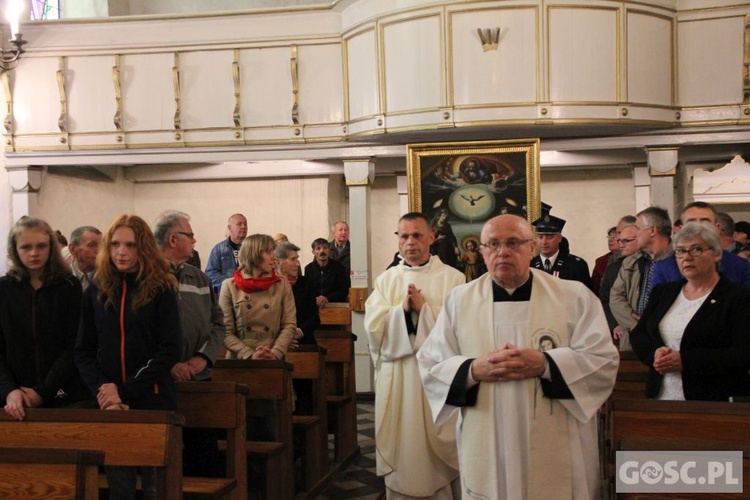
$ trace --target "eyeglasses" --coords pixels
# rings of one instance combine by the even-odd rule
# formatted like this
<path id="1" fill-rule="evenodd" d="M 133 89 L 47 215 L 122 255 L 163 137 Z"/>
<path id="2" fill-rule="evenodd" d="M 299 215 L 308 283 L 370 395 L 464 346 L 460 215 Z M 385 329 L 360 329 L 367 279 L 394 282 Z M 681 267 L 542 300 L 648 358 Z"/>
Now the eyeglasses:
<path id="1" fill-rule="evenodd" d="M 706 250 L 712 250 L 708 247 L 702 247 L 697 245 L 691 247 L 687 249 L 679 247 L 675 249 L 674 253 L 677 258 L 683 258 L 689 253 L 693 257 L 701 256 Z"/>
<path id="2" fill-rule="evenodd" d="M 623 245 L 634 241 L 637 239 L 635 238 L 619 238 L 621 239 L 617 239 L 617 241 L 618 243 Z"/>
<path id="3" fill-rule="evenodd" d="M 181 234 L 189 238 L 189 239 L 193 239 L 194 237 L 194 233 L 192 232 L 174 231 L 174 233 L 179 234 Z"/>
<path id="4" fill-rule="evenodd" d="M 607 239 L 617 239 L 617 235 L 616 233 L 612 233 L 607 235 Z"/>
<path id="5" fill-rule="evenodd" d="M 509 239 L 504 241 L 493 240 L 489 242 L 485 243 L 480 243 L 480 247 L 481 246 L 490 251 L 494 252 L 498 252 L 503 245 L 511 251 L 515 251 L 519 249 L 521 245 L 522 245 L 533 240 L 529 239 Z"/>

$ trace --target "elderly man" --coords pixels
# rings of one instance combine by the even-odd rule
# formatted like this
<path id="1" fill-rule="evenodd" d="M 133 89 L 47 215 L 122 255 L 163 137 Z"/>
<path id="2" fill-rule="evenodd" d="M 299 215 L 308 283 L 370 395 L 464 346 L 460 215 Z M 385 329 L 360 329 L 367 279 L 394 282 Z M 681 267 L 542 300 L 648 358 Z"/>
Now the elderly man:
<path id="1" fill-rule="evenodd" d="M 330 259 L 330 252 L 329 243 L 323 238 L 316 238 L 311 245 L 314 257 L 313 261 L 305 267 L 305 277 L 310 280 L 312 288 L 316 296 L 316 301 L 319 308 L 325 307 L 330 302 L 346 302 L 351 284 L 350 276 L 345 267 L 338 262 Z"/>
<path id="2" fill-rule="evenodd" d="M 462 415 L 459 442 L 462 490 L 466 498 L 598 498 L 600 489 L 596 413 L 612 392 L 618 365 L 618 354 L 610 338 L 605 317 L 597 298 L 583 285 L 574 281 L 556 279 L 529 266 L 535 245 L 530 225 L 522 218 L 512 215 L 503 215 L 487 221 L 481 235 L 483 254 L 489 273 L 448 293 L 434 329 L 417 356 L 423 381 L 436 423 L 441 424 L 459 408 Z"/>
<path id="3" fill-rule="evenodd" d="M 650 295 L 650 284 L 656 264 L 672 254 L 671 242 L 672 224 L 667 211 L 663 208 L 652 206 L 638 212 L 635 225 L 636 241 L 639 251 L 623 260 L 610 292 L 609 305 L 617 325 L 613 332 L 613 338 L 619 341 L 620 351 L 630 351 L 629 332 L 634 327 L 643 311 Z"/>
<path id="4" fill-rule="evenodd" d="M 333 239 L 329 242 L 330 254 L 330 258 L 340 263 L 350 272 L 351 267 L 350 260 L 349 224 L 344 221 L 337 221 L 333 227 Z"/>
<path id="5" fill-rule="evenodd" d="M 172 372 L 173 379 L 177 381 L 206 380 L 211 379 L 211 368 L 223 345 L 224 331 L 223 315 L 212 290 L 210 280 L 207 275 L 197 268 L 185 264 L 191 257 L 195 239 L 190 222 L 190 217 L 185 213 L 173 210 L 168 210 L 159 215 L 154 227 L 154 235 L 165 256 L 170 263 L 170 267 L 179 284 L 179 304 L 183 335 L 182 361 L 173 367 Z"/>
<path id="6" fill-rule="evenodd" d="M 277 244 L 275 251 L 279 274 L 287 278 L 292 287 L 296 309 L 297 334 L 290 347 L 295 350 L 298 344 L 317 345 L 314 333 L 320 325 L 320 317 L 314 293 L 305 277 L 299 274 L 300 269 L 299 252 L 300 248 L 291 242 L 286 241 Z M 295 413 L 303 415 L 313 415 L 313 380 L 293 379 L 293 385 L 296 397 Z M 302 337 L 298 337 L 301 331 Z"/>
<path id="7" fill-rule="evenodd" d="M 750 263 L 746 260 L 724 249 L 719 265 L 719 271 L 727 277 L 730 281 L 746 288 L 750 288 Z M 685 224 L 689 222 L 699 222 L 709 224 L 719 230 L 716 210 L 710 203 L 697 201 L 684 206 L 682 213 L 682 219 Z M 653 277 L 650 284 L 650 290 L 660 283 L 683 280 L 675 257 L 672 255 L 657 264 L 654 269 Z"/>
<path id="8" fill-rule="evenodd" d="M 190 381 L 211 381 L 212 367 L 222 347 L 225 333 L 222 311 L 219 307 L 209 277 L 200 270 L 186 263 L 191 257 L 195 239 L 188 214 L 174 210 L 166 210 L 159 215 L 154 226 L 154 236 L 179 284 L 178 302 L 181 327 L 183 332 L 180 361 L 171 368 L 172 379 L 179 382 Z M 184 474 L 194 476 L 216 475 L 215 465 L 219 457 L 215 433 L 196 429 L 184 429 Z"/>
<path id="9" fill-rule="evenodd" d="M 299 253 L 300 248 L 291 242 L 286 241 L 277 244 L 275 251 L 279 273 L 286 278 L 292 286 L 296 308 L 297 328 L 303 332 L 303 336 L 299 343 L 304 344 L 316 344 L 314 333 L 320 325 L 319 313 L 314 293 L 307 278 L 299 273 L 300 268 Z"/>
<path id="10" fill-rule="evenodd" d="M 84 292 L 92 282 L 94 273 L 96 268 L 96 258 L 99 251 L 102 235 L 100 230 L 92 226 L 81 226 L 72 231 L 68 248 L 72 257 L 70 266 L 73 273 L 80 281 Z"/>
<path id="11" fill-rule="evenodd" d="M 243 240 L 247 235 L 248 229 L 247 220 L 243 214 L 234 214 L 228 219 L 227 228 L 228 237 L 214 246 L 210 253 L 206 269 L 206 273 L 210 278 L 216 293 L 218 294 L 224 280 L 233 276 L 239 265 L 238 260 L 238 253 Z"/>
<path id="12" fill-rule="evenodd" d="M 428 220 L 422 213 L 408 213 L 401 218 L 398 225 L 399 250 L 405 261 L 378 276 L 373 291 L 366 303 L 365 327 L 376 372 L 376 425 L 377 473 L 384 477 L 389 498 L 452 498 L 452 484 L 458 476 L 455 443 L 455 421 L 449 422 L 443 430 L 433 424 L 425 394 L 421 384 L 415 354 L 427 337 L 447 292 L 466 281 L 462 273 L 445 264 L 436 256 L 430 256 L 430 246 L 435 239 Z"/>
<path id="13" fill-rule="evenodd" d="M 567 248 L 561 248 L 562 237 L 561 233 L 566 221 L 560 218 L 547 214 L 532 223 L 536 228 L 537 244 L 540 254 L 532 259 L 531 266 L 563 279 L 579 281 L 585 285 L 593 291 L 593 283 L 589 271 L 587 263 L 579 257 L 570 253 Z"/>

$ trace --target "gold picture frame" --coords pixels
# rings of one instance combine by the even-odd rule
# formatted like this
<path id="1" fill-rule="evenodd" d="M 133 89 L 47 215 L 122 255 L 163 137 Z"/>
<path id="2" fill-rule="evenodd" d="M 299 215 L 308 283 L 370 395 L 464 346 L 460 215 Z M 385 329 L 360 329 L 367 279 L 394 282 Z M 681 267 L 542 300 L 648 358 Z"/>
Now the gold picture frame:
<path id="1" fill-rule="evenodd" d="M 436 242 L 434 251 L 445 263 L 458 268 L 466 268 L 467 279 L 471 279 L 467 263 L 467 249 L 474 251 L 478 244 L 482 226 L 489 219 L 497 215 L 508 213 L 519 215 L 531 222 L 537 219 L 541 213 L 540 188 L 539 139 L 407 144 L 407 167 L 409 203 L 410 211 L 421 212 L 431 220 L 436 233 Z"/>

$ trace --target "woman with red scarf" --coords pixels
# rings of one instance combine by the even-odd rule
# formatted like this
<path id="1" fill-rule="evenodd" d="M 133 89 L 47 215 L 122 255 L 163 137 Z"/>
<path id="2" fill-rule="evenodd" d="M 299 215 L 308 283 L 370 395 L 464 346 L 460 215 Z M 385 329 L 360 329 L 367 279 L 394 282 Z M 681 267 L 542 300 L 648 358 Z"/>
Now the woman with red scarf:
<path id="1" fill-rule="evenodd" d="M 292 289 L 288 281 L 278 276 L 273 266 L 275 259 L 275 242 L 271 236 L 263 234 L 254 234 L 244 239 L 239 252 L 239 268 L 232 277 L 223 282 L 219 300 L 224 316 L 226 331 L 224 343 L 228 358 L 237 359 L 284 359 L 296 330 L 296 309 Z"/>

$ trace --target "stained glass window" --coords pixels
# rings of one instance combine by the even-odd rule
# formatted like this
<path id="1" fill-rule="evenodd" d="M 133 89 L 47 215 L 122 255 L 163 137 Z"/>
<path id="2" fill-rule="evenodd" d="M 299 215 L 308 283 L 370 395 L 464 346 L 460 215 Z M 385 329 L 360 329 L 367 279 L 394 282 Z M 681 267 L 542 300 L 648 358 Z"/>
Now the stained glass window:
<path id="1" fill-rule="evenodd" d="M 31 20 L 41 20 L 60 19 L 60 6 L 59 4 L 60 0 L 31 0 Z"/>

